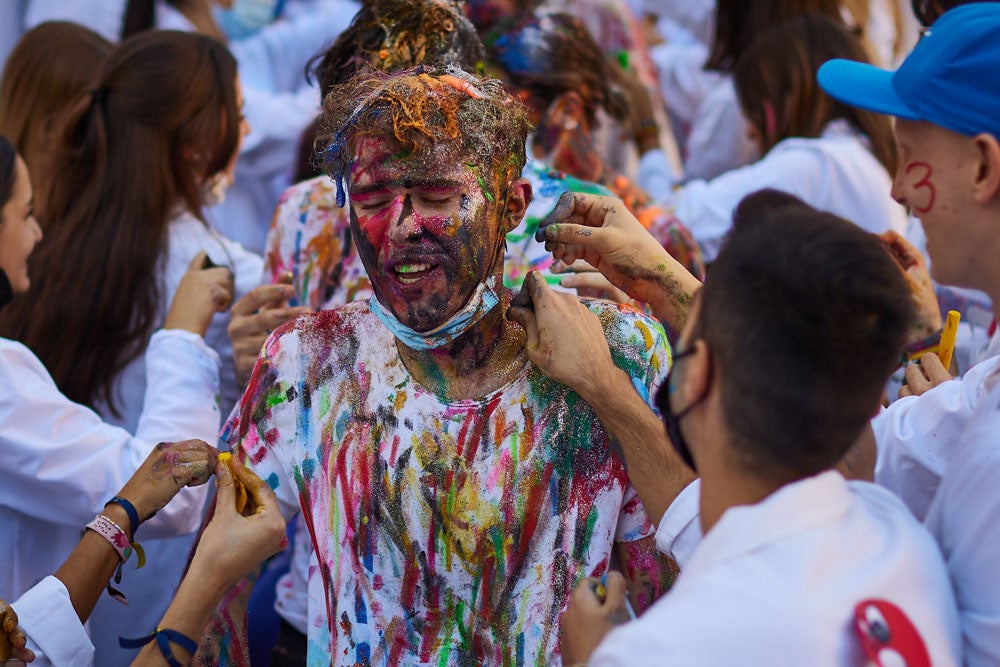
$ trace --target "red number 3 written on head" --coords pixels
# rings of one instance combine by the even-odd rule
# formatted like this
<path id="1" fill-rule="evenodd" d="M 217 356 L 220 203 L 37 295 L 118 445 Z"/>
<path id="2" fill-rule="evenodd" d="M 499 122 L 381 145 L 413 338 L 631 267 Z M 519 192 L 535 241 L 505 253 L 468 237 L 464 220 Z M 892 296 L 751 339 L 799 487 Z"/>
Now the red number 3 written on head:
<path id="1" fill-rule="evenodd" d="M 926 205 L 922 206 L 913 206 L 914 210 L 919 213 L 926 213 L 933 209 L 936 198 L 936 190 L 931 178 L 933 174 L 933 169 L 928 163 L 922 162 L 913 162 L 905 167 L 905 173 L 908 177 L 913 171 L 922 170 L 923 175 L 921 179 L 912 185 L 915 190 L 926 189 L 929 193 Z"/>

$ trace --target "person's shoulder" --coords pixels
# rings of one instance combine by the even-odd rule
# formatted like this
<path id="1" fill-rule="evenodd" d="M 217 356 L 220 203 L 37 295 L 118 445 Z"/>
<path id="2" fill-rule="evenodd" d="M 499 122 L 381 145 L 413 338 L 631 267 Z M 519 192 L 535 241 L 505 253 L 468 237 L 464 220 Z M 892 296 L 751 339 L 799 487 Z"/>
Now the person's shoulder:
<path id="1" fill-rule="evenodd" d="M 797 620 L 795 613 L 741 586 L 716 585 L 712 581 L 699 579 L 698 585 L 671 590 L 636 621 L 620 627 L 607 637 L 594 655 L 590 664 L 599 665 L 659 664 L 664 665 L 717 664 L 746 664 L 749 655 L 755 664 L 788 664 L 788 659 L 811 633 L 805 621 Z M 776 636 L 787 637 L 788 642 L 775 642 Z"/>
<path id="2" fill-rule="evenodd" d="M 599 318 L 612 349 L 640 345 L 648 349 L 662 345 L 667 345 L 667 338 L 664 328 L 658 320 L 627 304 L 617 304 L 609 301 L 583 297 L 580 301 Z"/>
<path id="3" fill-rule="evenodd" d="M 365 332 L 377 330 L 378 319 L 371 311 L 367 300 L 353 302 L 334 308 L 304 314 L 283 324 L 272 333 L 272 338 L 310 338 L 318 335 L 328 337 L 359 334 Z"/>
<path id="4" fill-rule="evenodd" d="M 279 199 L 278 212 L 287 211 L 300 211 L 306 209 L 318 213 L 343 212 L 343 208 L 338 206 L 336 200 L 336 186 L 327 175 L 320 175 L 294 184 L 285 189 Z"/>

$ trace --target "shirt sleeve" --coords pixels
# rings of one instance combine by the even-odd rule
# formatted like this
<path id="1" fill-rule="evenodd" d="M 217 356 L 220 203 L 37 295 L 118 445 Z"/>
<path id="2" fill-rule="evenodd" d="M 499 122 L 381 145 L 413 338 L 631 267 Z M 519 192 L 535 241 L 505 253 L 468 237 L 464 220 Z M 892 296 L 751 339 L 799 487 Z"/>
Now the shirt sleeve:
<path id="1" fill-rule="evenodd" d="M 158 332 L 150 343 L 148 357 L 155 361 L 136 438 L 123 429 L 106 424 L 93 410 L 69 400 L 61 393 L 40 361 L 24 346 L 7 342 L 0 349 L 0 423 L 5 424 L 1 437 L 5 459 L 5 483 L 0 486 L 0 505 L 40 520 L 62 525 L 82 526 L 101 510 L 111 495 L 125 484 L 157 442 L 210 435 L 219 420 L 213 398 L 217 390 L 217 359 L 211 351 L 175 332 Z M 171 527 L 196 531 L 201 515 L 178 517 Z M 177 392 L 200 385 L 204 393 L 199 400 L 178 400 Z M 172 513 L 184 514 L 184 508 L 169 507 L 154 519 L 170 524 Z M 169 354 L 186 346 L 190 355 L 180 357 Z M 215 364 L 214 384 L 207 377 Z"/>
<path id="2" fill-rule="evenodd" d="M 48 576 L 24 594 L 11 605 L 18 617 L 20 626 L 27 638 L 27 648 L 35 653 L 36 659 L 31 663 L 32 667 L 93 665 L 95 649 L 71 602 L 68 591 L 63 583 L 54 576 Z"/>
<path id="3" fill-rule="evenodd" d="M 700 521 L 700 479 L 696 479 L 682 490 L 664 513 L 656 532 L 656 542 L 658 550 L 662 553 L 671 556 L 682 571 L 690 560 L 691 556 L 703 538 Z"/>
<path id="4" fill-rule="evenodd" d="M 957 446 L 959 439 L 981 398 L 984 380 L 1000 365 L 1000 357 L 994 357 L 978 364 L 968 371 L 964 378 L 945 382 L 918 397 L 906 397 L 898 400 L 882 411 L 871 422 L 878 450 L 875 474 L 875 482 L 898 495 L 917 518 L 923 520 L 937 491 L 942 476 Z"/>

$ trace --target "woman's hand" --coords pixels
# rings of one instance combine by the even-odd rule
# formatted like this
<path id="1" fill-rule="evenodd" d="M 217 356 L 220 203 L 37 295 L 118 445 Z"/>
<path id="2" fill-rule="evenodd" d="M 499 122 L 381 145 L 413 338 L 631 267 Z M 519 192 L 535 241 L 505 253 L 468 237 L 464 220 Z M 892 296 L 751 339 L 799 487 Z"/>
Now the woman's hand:
<path id="1" fill-rule="evenodd" d="M 145 520 L 164 507 L 183 487 L 200 485 L 206 483 L 217 465 L 218 453 L 217 449 L 200 440 L 188 440 L 179 442 L 158 444 L 121 490 L 118 495 L 132 502 L 141 520 Z M 132 534 L 138 527 L 132 526 Z"/>
<path id="2" fill-rule="evenodd" d="M 250 470 L 230 457 L 225 457 L 216 468 L 217 498 L 214 514 L 201 537 L 191 567 L 191 574 L 202 577 L 222 591 L 227 590 L 269 557 L 286 547 L 285 522 L 280 513 L 274 493 L 266 483 Z M 237 509 L 237 481 L 245 488 L 248 502 L 241 512 Z"/>
<path id="3" fill-rule="evenodd" d="M 286 301 L 294 296 L 294 288 L 288 284 L 262 285 L 249 292 L 232 307 L 228 333 L 231 341 L 238 382 L 242 384 L 247 381 L 264 343 L 271 332 L 282 324 L 312 311 L 307 307 L 289 307 Z"/>
<path id="4" fill-rule="evenodd" d="M 176 329 L 185 330 L 203 336 L 207 330 L 215 313 L 225 311 L 232 301 L 234 288 L 233 276 L 230 270 L 224 267 L 204 268 L 207 256 L 205 252 L 199 252 L 193 259 L 181 280 L 171 302 L 171 306 L 164 324 L 164 329 Z"/>

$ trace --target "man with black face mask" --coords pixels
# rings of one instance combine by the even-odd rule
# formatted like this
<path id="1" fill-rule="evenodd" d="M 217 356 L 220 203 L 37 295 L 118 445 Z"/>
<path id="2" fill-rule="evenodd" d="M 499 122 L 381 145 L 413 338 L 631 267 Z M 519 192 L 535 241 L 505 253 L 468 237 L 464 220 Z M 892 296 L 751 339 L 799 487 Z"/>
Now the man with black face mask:
<path id="1" fill-rule="evenodd" d="M 661 531 L 670 519 L 663 500 L 677 494 L 671 478 L 657 484 L 647 469 L 669 469 L 679 456 L 700 474 L 700 523 L 705 534 L 671 591 L 640 618 L 619 628 L 622 582 L 610 575 L 602 597 L 594 581 L 579 585 L 561 624 L 565 664 L 615 665 L 760 664 L 854 665 L 868 660 L 880 665 L 886 649 L 895 650 L 907 665 L 959 665 L 960 639 L 957 614 L 944 563 L 932 539 L 894 495 L 871 483 L 846 480 L 834 467 L 844 459 L 878 407 L 885 382 L 896 363 L 913 315 L 904 278 L 879 241 L 850 223 L 773 190 L 748 196 L 735 212 L 733 230 L 700 292 L 677 273 L 669 259 L 649 246 L 620 204 L 586 195 L 567 196 L 542 230 L 555 254 L 565 260 L 589 259 L 621 288 L 660 298 L 652 307 L 673 324 L 687 310 L 674 367 L 656 399 L 670 440 L 650 429 L 644 448 L 622 448 L 631 479 Z M 533 278 L 516 314 L 528 330 L 528 354 L 546 373 L 577 390 L 616 437 L 624 425 L 645 423 L 645 409 L 635 404 L 614 415 L 606 406 L 626 403 L 634 393 L 617 369 L 590 362 L 574 375 L 565 360 L 586 355 L 600 361 L 601 330 L 593 318 Z M 618 234 L 616 246 L 627 251 L 597 255 L 573 241 L 598 231 Z"/>

